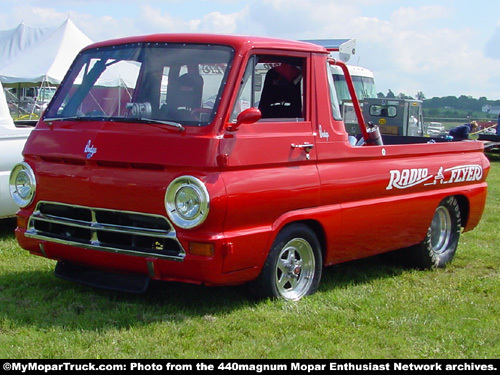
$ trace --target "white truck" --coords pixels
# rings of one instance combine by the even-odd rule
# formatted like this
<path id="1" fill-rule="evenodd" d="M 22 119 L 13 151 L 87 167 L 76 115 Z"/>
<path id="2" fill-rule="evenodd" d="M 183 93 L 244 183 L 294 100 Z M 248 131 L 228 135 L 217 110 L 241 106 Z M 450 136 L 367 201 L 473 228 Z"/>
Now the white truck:
<path id="1" fill-rule="evenodd" d="M 25 143 L 33 127 L 16 127 L 10 114 L 1 82 L 0 84 L 0 219 L 14 217 L 18 207 L 14 202 L 9 191 L 9 176 L 13 166 L 22 160 L 22 151 Z"/>

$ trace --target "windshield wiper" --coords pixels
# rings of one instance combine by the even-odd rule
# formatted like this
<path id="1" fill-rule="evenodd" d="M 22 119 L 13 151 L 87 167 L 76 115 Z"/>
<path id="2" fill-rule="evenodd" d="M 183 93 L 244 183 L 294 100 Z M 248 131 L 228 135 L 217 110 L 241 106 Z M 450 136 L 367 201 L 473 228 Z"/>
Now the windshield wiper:
<path id="1" fill-rule="evenodd" d="M 68 116 L 66 117 L 59 117 L 47 118 L 43 118 L 43 121 L 46 122 L 65 121 L 83 120 L 87 120 L 87 117 L 79 116 Z"/>
<path id="2" fill-rule="evenodd" d="M 184 126 L 179 123 L 172 121 L 159 120 L 146 118 L 136 118 L 138 119 L 133 119 L 133 120 L 141 122 L 141 123 L 156 124 L 166 125 L 177 129 L 182 132 L 182 131 L 186 131 L 185 130 Z"/>
<path id="3" fill-rule="evenodd" d="M 41 119 L 49 126 L 53 126 L 52 125 L 53 122 L 64 121 L 86 121 L 90 120 L 86 117 L 78 116 L 69 116 L 65 117 L 55 117 L 49 118 L 49 117 Z"/>

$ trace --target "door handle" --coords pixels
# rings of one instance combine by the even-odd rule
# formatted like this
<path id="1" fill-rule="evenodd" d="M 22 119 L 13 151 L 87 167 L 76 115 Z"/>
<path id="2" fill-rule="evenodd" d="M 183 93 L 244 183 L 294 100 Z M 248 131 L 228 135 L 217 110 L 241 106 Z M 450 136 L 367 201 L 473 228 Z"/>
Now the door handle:
<path id="1" fill-rule="evenodd" d="M 306 153 L 306 159 L 309 160 L 310 158 L 310 152 L 311 150 L 314 146 L 314 144 L 308 143 L 305 143 L 301 144 L 291 144 L 291 147 L 295 149 L 303 149 Z"/>

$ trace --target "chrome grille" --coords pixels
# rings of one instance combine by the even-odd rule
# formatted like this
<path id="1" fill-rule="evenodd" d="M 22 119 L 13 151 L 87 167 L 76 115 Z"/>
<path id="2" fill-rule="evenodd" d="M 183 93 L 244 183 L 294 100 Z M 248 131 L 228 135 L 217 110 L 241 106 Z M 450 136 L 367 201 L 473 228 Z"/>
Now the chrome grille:
<path id="1" fill-rule="evenodd" d="M 164 216 L 124 211 L 120 211 L 40 201 L 29 220 L 26 236 L 32 238 L 97 250 L 121 253 L 125 254 L 179 260 L 184 258 L 185 252 L 176 237 L 175 230 Z"/>

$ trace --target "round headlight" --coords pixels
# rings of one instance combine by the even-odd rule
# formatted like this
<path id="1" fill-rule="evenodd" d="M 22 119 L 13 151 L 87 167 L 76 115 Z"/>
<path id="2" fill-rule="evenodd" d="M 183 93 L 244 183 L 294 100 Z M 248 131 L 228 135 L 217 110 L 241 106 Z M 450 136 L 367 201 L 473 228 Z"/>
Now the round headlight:
<path id="1" fill-rule="evenodd" d="M 21 207 L 25 207 L 29 205 L 32 201 L 35 195 L 36 189 L 36 181 L 34 173 L 30 166 L 26 162 L 21 162 L 14 166 L 11 172 L 9 180 L 9 185 L 10 193 L 13 199 L 17 205 Z"/>
<path id="2" fill-rule="evenodd" d="M 210 197 L 207 190 L 203 182 L 196 178 L 191 176 L 183 176 L 174 180 L 167 189 L 165 197 L 165 205 L 168 216 L 175 224 L 182 228 L 187 229 L 192 228 L 204 222 L 208 214 Z"/>

